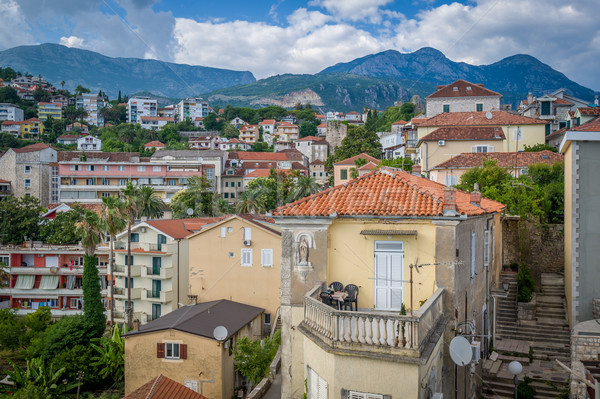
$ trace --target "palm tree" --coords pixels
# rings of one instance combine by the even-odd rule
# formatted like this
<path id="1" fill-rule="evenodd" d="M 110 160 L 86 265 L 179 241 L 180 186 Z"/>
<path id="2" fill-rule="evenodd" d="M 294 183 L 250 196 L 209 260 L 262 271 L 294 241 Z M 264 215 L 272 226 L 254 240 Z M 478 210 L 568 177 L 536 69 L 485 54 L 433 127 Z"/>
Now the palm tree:
<path id="1" fill-rule="evenodd" d="M 103 230 L 103 224 L 98 215 L 94 212 L 87 210 L 85 210 L 80 221 L 76 225 L 79 230 L 79 234 L 81 235 L 81 243 L 86 256 L 94 258 L 97 245 L 102 242 Z"/>
<path id="2" fill-rule="evenodd" d="M 141 216 L 150 217 L 159 217 L 164 206 L 164 202 L 157 196 L 152 187 L 148 186 L 140 187 L 135 186 L 129 181 L 127 186 L 121 190 L 124 200 L 123 213 L 127 219 L 127 233 L 128 239 L 126 265 L 127 263 L 127 299 L 126 314 L 127 324 L 129 328 L 133 328 L 133 318 L 131 302 L 131 229 L 136 219 Z"/>
<path id="3" fill-rule="evenodd" d="M 117 197 L 111 197 L 102 197 L 103 206 L 102 217 L 107 231 L 110 236 L 109 257 L 110 281 L 110 296 L 111 300 L 110 309 L 110 322 L 112 326 L 114 323 L 114 273 L 113 269 L 114 255 L 114 243 L 116 238 L 116 234 L 125 228 L 126 223 L 124 219 L 124 203 Z"/>
<path id="4" fill-rule="evenodd" d="M 301 176 L 297 178 L 297 181 L 293 190 L 290 194 L 290 201 L 294 201 L 316 193 L 321 192 L 321 187 L 312 176 Z"/>
<path id="5" fill-rule="evenodd" d="M 247 190 L 241 194 L 237 206 L 237 212 L 240 213 L 251 213 L 249 214 L 264 213 L 266 210 L 266 200 L 265 196 L 261 190 L 256 189 L 254 190 Z"/>

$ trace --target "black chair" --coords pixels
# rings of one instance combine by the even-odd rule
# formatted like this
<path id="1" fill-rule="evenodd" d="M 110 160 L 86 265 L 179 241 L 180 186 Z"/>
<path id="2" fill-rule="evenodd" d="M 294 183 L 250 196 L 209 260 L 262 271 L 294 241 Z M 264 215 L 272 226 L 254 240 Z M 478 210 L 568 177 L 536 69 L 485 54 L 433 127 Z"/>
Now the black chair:
<path id="1" fill-rule="evenodd" d="M 326 292 L 321 292 L 320 295 L 320 297 L 323 303 L 329 306 L 333 307 L 337 307 L 337 305 L 332 299 L 330 294 Z"/>
<path id="2" fill-rule="evenodd" d="M 344 289 L 344 287 L 342 283 L 336 281 L 336 282 L 331 283 L 329 286 L 331 289 L 332 287 L 334 292 L 340 291 L 343 291 Z"/>
<path id="3" fill-rule="evenodd" d="M 344 290 L 348 295 L 344 301 L 343 304 L 345 311 L 349 306 L 351 311 L 352 310 L 352 304 L 354 304 L 354 310 L 357 311 L 358 309 L 357 305 L 357 301 L 359 290 L 357 286 L 353 284 L 348 284 L 344 289 Z"/>

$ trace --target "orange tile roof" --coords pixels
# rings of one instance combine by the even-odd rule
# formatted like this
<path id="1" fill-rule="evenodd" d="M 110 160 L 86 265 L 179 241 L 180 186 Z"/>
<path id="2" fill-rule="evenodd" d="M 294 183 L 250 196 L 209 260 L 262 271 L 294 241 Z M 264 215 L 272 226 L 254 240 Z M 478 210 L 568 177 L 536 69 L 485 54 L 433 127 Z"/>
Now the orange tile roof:
<path id="1" fill-rule="evenodd" d="M 315 159 L 314 161 L 309 164 L 311 165 L 324 165 L 323 161 L 319 159 Z"/>
<path id="2" fill-rule="evenodd" d="M 174 122 L 174 118 L 170 117 L 152 116 L 141 116 L 141 120 L 156 121 L 161 121 Z"/>
<path id="3" fill-rule="evenodd" d="M 161 374 L 140 387 L 122 399 L 209 399 L 204 396 L 169 378 Z"/>
<path id="4" fill-rule="evenodd" d="M 37 143 L 17 149 L 13 149 L 14 152 L 19 153 L 35 152 L 44 150 L 50 148 L 54 148 L 44 143 Z"/>
<path id="5" fill-rule="evenodd" d="M 326 128 L 327 126 L 328 125 L 324 122 L 320 124 L 316 127 L 319 128 Z"/>
<path id="6" fill-rule="evenodd" d="M 403 120 L 398 121 L 394 122 L 390 125 L 405 125 L 407 122 Z"/>
<path id="7" fill-rule="evenodd" d="M 276 123 L 277 122 L 273 119 L 267 119 L 260 122 L 259 121 L 259 125 L 271 125 Z"/>
<path id="8" fill-rule="evenodd" d="M 180 239 L 184 238 L 198 230 L 204 225 L 219 222 L 223 217 L 206 217 L 202 218 L 172 219 L 149 220 L 144 222 L 160 231 L 175 239 Z"/>
<path id="9" fill-rule="evenodd" d="M 453 140 L 464 140 L 468 141 L 473 140 L 505 140 L 505 135 L 503 131 L 500 127 L 488 126 L 466 126 L 464 127 L 442 127 L 437 129 L 421 138 L 422 141 Z"/>
<path id="10" fill-rule="evenodd" d="M 498 166 L 502 167 L 519 168 L 526 167 L 532 164 L 539 163 L 553 164 L 564 160 L 564 156 L 554 152 L 546 150 L 538 152 L 502 152 L 480 153 L 463 153 L 437 165 L 432 169 L 465 168 L 469 169 L 474 167 L 481 166 L 484 160 L 496 160 Z"/>
<path id="11" fill-rule="evenodd" d="M 418 126 L 416 125 L 420 125 L 424 122 L 428 120 L 428 118 L 424 118 L 424 117 L 422 118 L 412 118 L 410 122 L 413 125 Z"/>
<path id="12" fill-rule="evenodd" d="M 592 131 L 597 132 L 595 131 L 600 131 L 600 118 L 596 118 L 594 119 L 589 121 L 571 130 L 578 131 Z"/>
<path id="13" fill-rule="evenodd" d="M 155 140 L 150 142 L 149 142 L 144 145 L 144 147 L 166 147 L 166 145 L 159 141 Z"/>
<path id="14" fill-rule="evenodd" d="M 64 139 L 77 139 L 84 136 L 76 135 L 67 134 L 63 134 L 58 137 L 57 136 L 57 140 Z"/>
<path id="15" fill-rule="evenodd" d="M 600 116 L 600 107 L 582 107 L 578 108 L 580 115 L 585 116 Z"/>
<path id="16" fill-rule="evenodd" d="M 368 162 L 370 161 L 375 163 L 379 163 L 379 160 L 365 153 L 361 153 L 361 154 L 345 159 L 334 164 L 335 165 L 355 165 L 354 161 L 360 158 L 364 159 Z"/>
<path id="17" fill-rule="evenodd" d="M 460 97 L 471 97 L 494 96 L 502 96 L 498 93 L 484 88 L 482 84 L 474 84 L 461 79 L 460 79 L 446 86 L 438 86 L 436 92 L 435 92 L 425 98 L 437 98 Z"/>
<path id="18" fill-rule="evenodd" d="M 547 124 L 547 121 L 515 114 L 505 111 L 497 110 L 493 110 L 491 120 L 486 117 L 487 112 L 451 112 L 439 114 L 419 124 L 419 127 L 440 126 L 458 126 L 499 125 L 518 125 Z"/>
<path id="19" fill-rule="evenodd" d="M 321 137 L 313 136 L 306 136 L 306 137 L 296 140 L 296 142 L 317 141 L 325 141 L 325 138 Z"/>
<path id="20" fill-rule="evenodd" d="M 0 178 L 0 183 L 4 184 L 9 183 L 10 183 L 12 182 L 7 180 L 1 179 Z"/>
<path id="21" fill-rule="evenodd" d="M 269 177 L 270 175 L 271 170 L 269 169 L 256 169 L 249 173 L 244 176 L 245 177 L 252 178 L 265 177 Z M 291 169 L 275 169 L 276 173 L 279 174 L 283 173 L 284 174 L 290 174 L 294 171 Z"/>
<path id="22" fill-rule="evenodd" d="M 343 184 L 291 203 L 278 208 L 273 212 L 273 216 L 285 216 L 294 217 L 313 216 L 328 217 L 332 215 L 341 216 L 378 216 L 401 217 L 408 216 L 433 217 L 443 216 L 444 185 L 406 172 L 385 167 Z M 457 189 L 456 194 L 456 206 L 458 213 L 470 216 L 498 212 L 505 208 L 504 204 L 482 197 L 480 207 L 470 202 L 470 194 Z"/>
<path id="23" fill-rule="evenodd" d="M 564 127 L 552 133 L 547 136 L 546 137 L 546 141 L 565 134 L 568 129 L 567 127 Z"/>
<path id="24" fill-rule="evenodd" d="M 236 152 L 240 160 L 247 161 L 285 161 L 289 160 L 288 154 L 281 152 Z"/>
<path id="25" fill-rule="evenodd" d="M 377 166 L 378 164 L 371 161 L 366 164 L 358 168 L 358 170 L 373 170 L 377 169 Z"/>

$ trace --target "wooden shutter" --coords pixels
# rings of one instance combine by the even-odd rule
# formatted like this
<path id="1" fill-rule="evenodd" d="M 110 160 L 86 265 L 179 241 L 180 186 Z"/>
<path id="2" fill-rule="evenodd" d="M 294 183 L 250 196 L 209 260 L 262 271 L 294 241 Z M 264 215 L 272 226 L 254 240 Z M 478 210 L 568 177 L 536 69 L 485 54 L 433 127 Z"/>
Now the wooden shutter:
<path id="1" fill-rule="evenodd" d="M 157 358 L 165 358 L 165 343 L 157 343 Z"/>
<path id="2" fill-rule="evenodd" d="M 180 344 L 179 347 L 180 345 L 179 355 L 180 359 L 187 359 L 187 344 Z"/>

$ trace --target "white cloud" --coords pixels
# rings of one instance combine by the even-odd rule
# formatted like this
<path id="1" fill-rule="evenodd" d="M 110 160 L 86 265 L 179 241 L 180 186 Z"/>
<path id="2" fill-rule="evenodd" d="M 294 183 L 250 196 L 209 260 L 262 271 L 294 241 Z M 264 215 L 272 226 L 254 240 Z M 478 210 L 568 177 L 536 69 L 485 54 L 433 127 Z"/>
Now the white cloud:
<path id="1" fill-rule="evenodd" d="M 377 23 L 381 21 L 382 16 L 382 12 L 381 8 L 394 0 L 311 0 L 308 5 L 323 7 L 335 17 L 341 20 L 358 21 L 367 20 L 373 23 Z"/>
<path id="2" fill-rule="evenodd" d="M 74 36 L 71 36 L 67 37 L 61 37 L 59 44 L 69 47 L 83 48 L 84 46 L 84 40 L 85 39 Z"/>
<path id="3" fill-rule="evenodd" d="M 21 45 L 32 44 L 35 40 L 31 34 L 29 26 L 24 15 L 21 14 L 19 6 L 15 0 L 0 0 L 0 15 L 2 15 L 2 22 L 0 25 L 0 48 L 1 50 Z"/>

